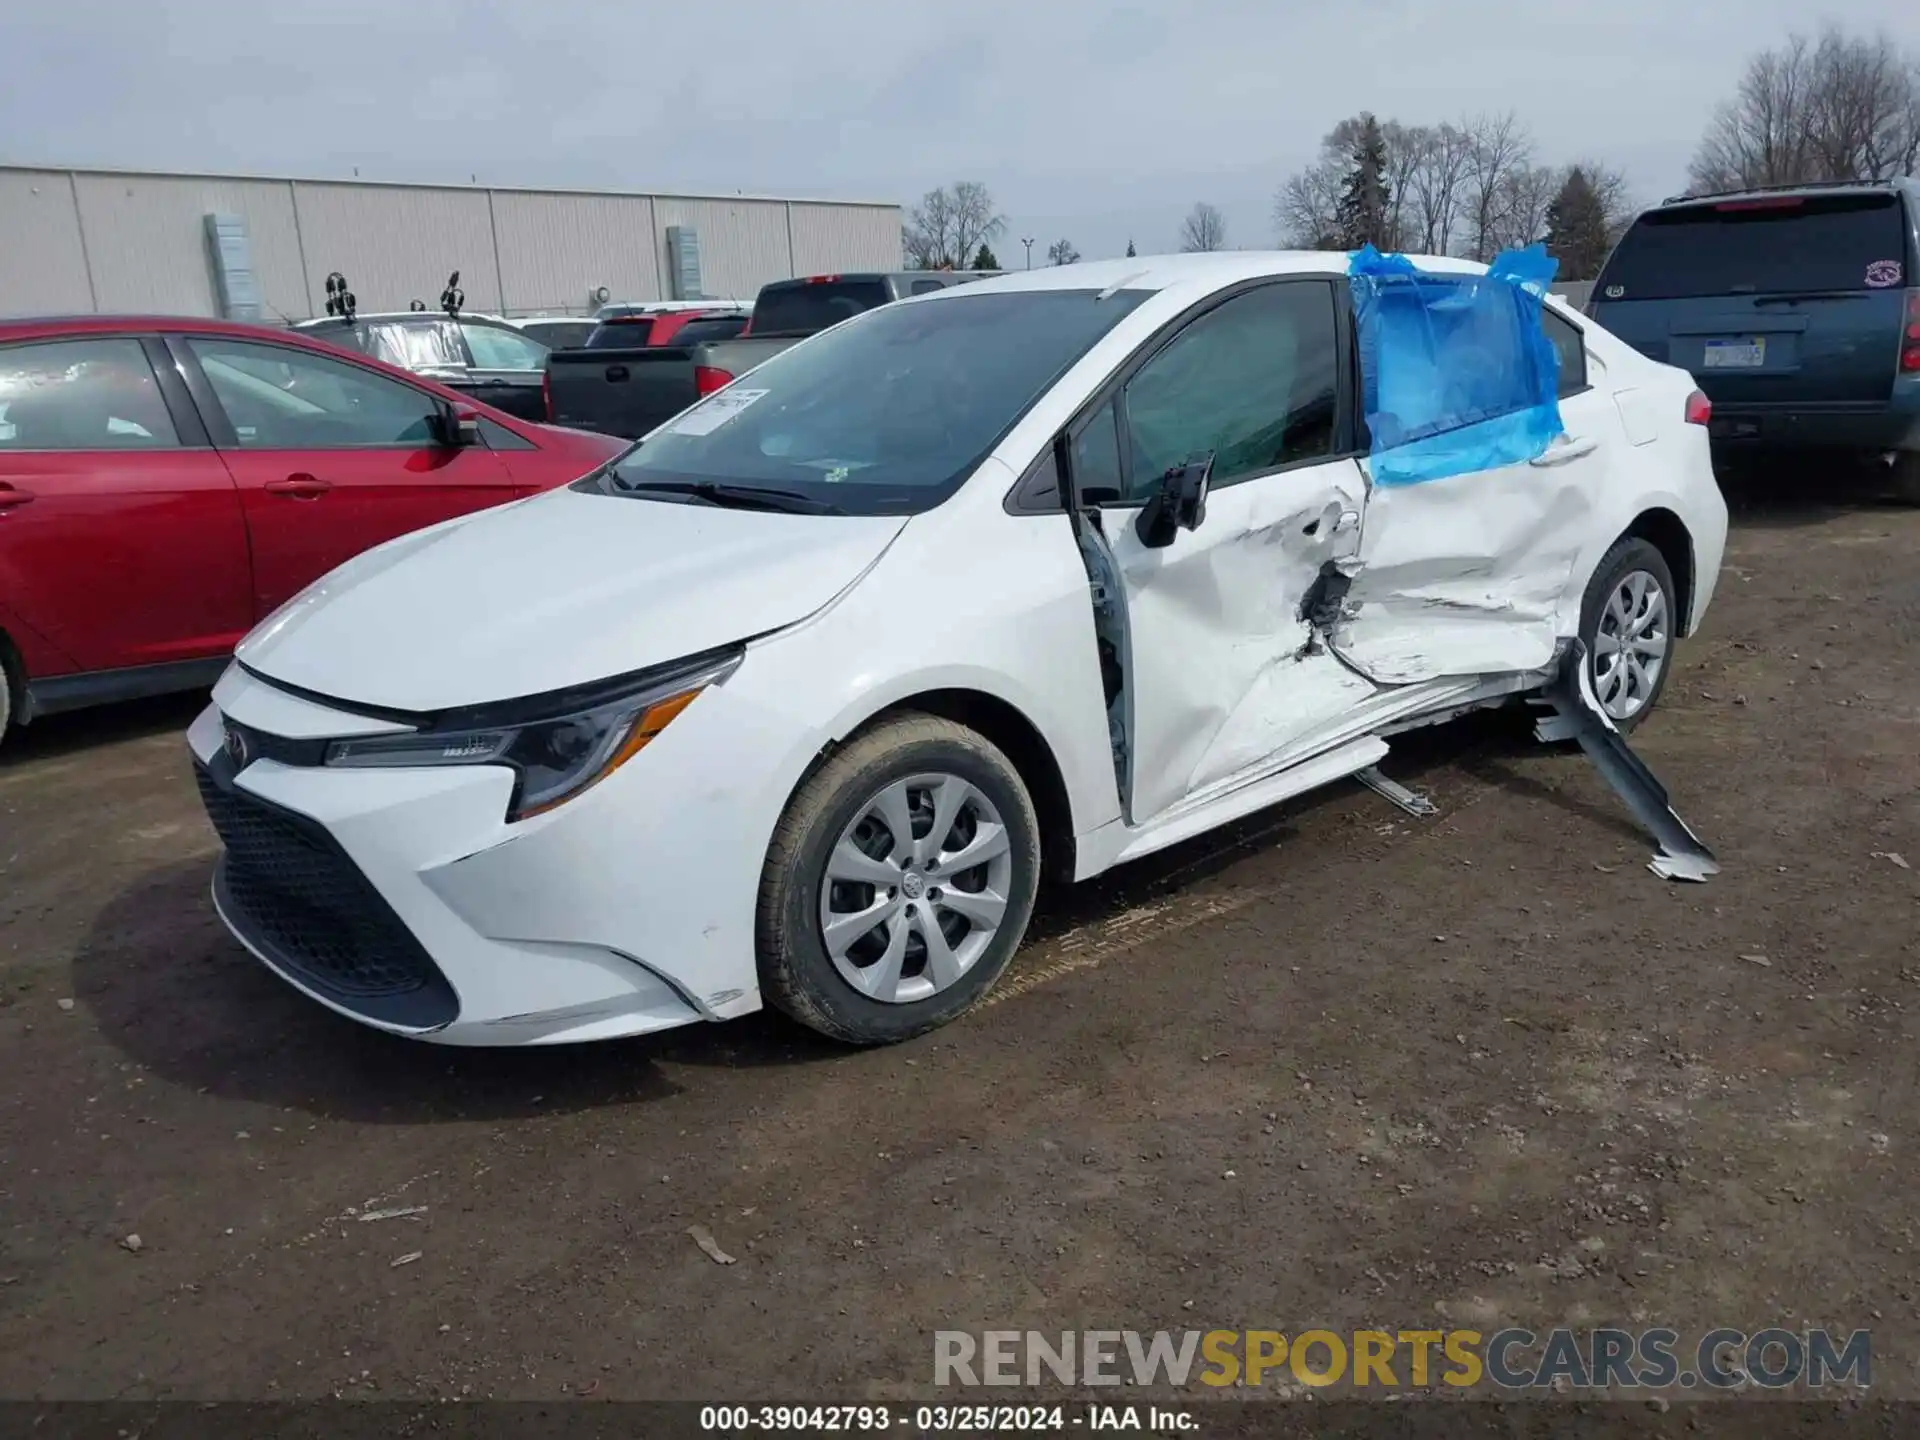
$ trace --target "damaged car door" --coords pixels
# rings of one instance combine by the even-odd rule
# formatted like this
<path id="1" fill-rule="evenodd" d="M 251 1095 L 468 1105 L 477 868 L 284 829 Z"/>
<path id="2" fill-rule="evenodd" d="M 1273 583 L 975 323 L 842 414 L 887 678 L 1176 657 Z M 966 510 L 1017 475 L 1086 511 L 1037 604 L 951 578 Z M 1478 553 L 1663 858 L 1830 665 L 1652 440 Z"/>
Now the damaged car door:
<path id="1" fill-rule="evenodd" d="M 1097 594 L 1110 588 L 1121 602 L 1107 638 L 1112 729 L 1128 817 L 1135 826 L 1238 782 L 1297 739 L 1376 691 L 1320 645 L 1311 614 L 1325 573 L 1358 545 L 1365 483 L 1350 444 L 1348 349 L 1335 282 L 1319 277 L 1265 282 L 1226 294 L 1145 355 L 1070 436 L 1069 461 Z"/>
<path id="2" fill-rule="evenodd" d="M 1403 314 L 1383 317 L 1380 333 L 1369 337 L 1366 307 L 1356 306 L 1362 360 L 1372 364 L 1374 446 L 1358 558 L 1333 647 L 1350 665 L 1381 685 L 1409 685 L 1449 677 L 1538 672 L 1552 665 L 1562 636 L 1574 634 L 1580 592 L 1574 564 L 1591 539 L 1608 469 L 1624 445 L 1615 408 L 1586 382 L 1577 329 L 1535 298 L 1487 277 L 1424 275 L 1396 297 Z M 1559 375 L 1557 416 L 1517 409 L 1488 416 L 1488 396 L 1527 393 L 1526 367 L 1556 367 Z M 1488 442 L 1526 423 L 1544 424 L 1556 433 L 1531 458 L 1510 461 L 1514 446 Z M 1421 449 L 1417 463 L 1383 462 L 1380 451 L 1403 442 Z M 1554 397 L 1554 375 L 1542 368 L 1541 398 Z"/>

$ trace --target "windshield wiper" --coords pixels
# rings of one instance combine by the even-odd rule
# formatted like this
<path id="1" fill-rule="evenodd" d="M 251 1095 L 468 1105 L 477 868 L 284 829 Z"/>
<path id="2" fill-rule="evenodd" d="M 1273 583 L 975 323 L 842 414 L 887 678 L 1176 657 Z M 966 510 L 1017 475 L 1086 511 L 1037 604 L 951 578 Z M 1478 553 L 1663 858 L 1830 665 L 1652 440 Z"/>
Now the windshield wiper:
<path id="1" fill-rule="evenodd" d="M 693 482 L 649 481 L 629 482 L 620 480 L 615 471 L 611 476 L 623 492 L 683 495 L 721 507 L 819 515 L 845 515 L 845 511 L 839 506 L 792 491 L 727 484 L 709 481 Z"/>

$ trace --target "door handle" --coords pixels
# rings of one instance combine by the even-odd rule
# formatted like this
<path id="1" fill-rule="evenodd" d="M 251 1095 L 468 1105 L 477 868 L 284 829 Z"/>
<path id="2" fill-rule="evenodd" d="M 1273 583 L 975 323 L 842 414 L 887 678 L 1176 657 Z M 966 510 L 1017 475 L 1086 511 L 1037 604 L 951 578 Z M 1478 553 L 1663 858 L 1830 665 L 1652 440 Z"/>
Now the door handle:
<path id="1" fill-rule="evenodd" d="M 615 365 L 605 368 L 605 378 L 610 382 L 627 381 L 630 377 L 630 371 L 626 365 Z"/>
<path id="2" fill-rule="evenodd" d="M 32 502 L 36 497 L 35 492 L 13 486 L 9 484 L 0 483 L 0 511 L 17 508 Z"/>
<path id="3" fill-rule="evenodd" d="M 307 473 L 295 473 L 282 480 L 267 481 L 263 488 L 268 493 L 287 496 L 298 499 L 316 499 L 333 489 L 331 483 Z"/>
<path id="4" fill-rule="evenodd" d="M 1554 443 L 1541 455 L 1534 458 L 1528 463 L 1541 468 L 1564 464 L 1591 454 L 1597 449 L 1598 441 L 1592 437 L 1562 436 L 1563 443 Z"/>

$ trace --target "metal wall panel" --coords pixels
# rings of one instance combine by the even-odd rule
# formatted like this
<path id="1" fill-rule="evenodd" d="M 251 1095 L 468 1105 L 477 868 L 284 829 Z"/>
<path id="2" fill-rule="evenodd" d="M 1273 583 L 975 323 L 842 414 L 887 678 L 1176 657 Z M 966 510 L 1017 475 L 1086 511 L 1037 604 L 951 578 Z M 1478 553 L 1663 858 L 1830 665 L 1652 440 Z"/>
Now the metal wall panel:
<path id="1" fill-rule="evenodd" d="M 641 194 L 478 189 L 252 177 L 0 168 L 0 315 L 111 310 L 214 315 L 219 308 L 204 222 L 210 212 L 244 216 L 265 303 L 271 313 L 301 319 L 320 312 L 324 276 L 337 269 L 347 275 L 363 310 L 403 309 L 415 298 L 434 306 L 450 271 L 460 269 L 469 309 L 586 312 L 591 289 L 604 284 L 618 300 L 654 300 L 667 294 L 665 229 L 681 224 L 699 233 L 704 293 L 750 300 L 762 284 L 797 274 L 900 266 L 898 206 L 793 202 L 764 197 L 676 197 Z"/>
<path id="2" fill-rule="evenodd" d="M 614 301 L 661 300 L 660 233 L 655 224 L 652 197 L 560 194 L 497 190 L 491 194 L 507 308 L 510 313 L 545 310 L 590 313 L 598 305 L 587 298 L 595 287 L 605 285 Z"/>
<path id="3" fill-rule="evenodd" d="M 299 228 L 317 294 L 327 273 L 344 272 L 361 311 L 404 310 L 415 298 L 434 309 L 452 271 L 459 270 L 468 310 L 490 312 L 504 307 L 486 190 L 299 182 L 293 186 Z"/>
<path id="4" fill-rule="evenodd" d="M 94 308 L 70 178 L 65 171 L 0 170 L 0 316 L 91 313 Z"/>
<path id="5" fill-rule="evenodd" d="M 789 207 L 791 214 L 794 274 L 802 275 L 859 269 L 893 271 L 903 267 L 902 212 L 898 207 L 866 205 L 832 205 L 794 201 Z"/>
<path id="6" fill-rule="evenodd" d="M 73 177 L 99 311 L 202 315 L 219 313 L 204 217 L 214 212 L 239 214 L 246 219 L 259 286 L 269 311 L 300 319 L 311 312 L 288 184 L 274 181 L 80 172 Z"/>
<path id="7" fill-rule="evenodd" d="M 751 300 L 761 286 L 775 279 L 790 278 L 793 273 L 788 243 L 785 202 L 741 199 L 704 200 L 662 196 L 655 199 L 656 234 L 663 236 L 666 226 L 690 226 L 699 233 L 704 293 L 710 298 Z M 663 283 L 665 262 L 663 237 L 660 246 Z"/>

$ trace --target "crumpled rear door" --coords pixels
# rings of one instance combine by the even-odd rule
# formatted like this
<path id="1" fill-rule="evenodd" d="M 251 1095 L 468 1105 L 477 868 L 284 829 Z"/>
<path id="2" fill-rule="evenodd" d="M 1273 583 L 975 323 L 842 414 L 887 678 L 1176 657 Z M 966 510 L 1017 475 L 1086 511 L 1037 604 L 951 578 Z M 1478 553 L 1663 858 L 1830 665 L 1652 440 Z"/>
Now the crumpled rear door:
<path id="1" fill-rule="evenodd" d="M 1575 561 L 1587 543 L 1606 467 L 1624 445 L 1611 403 L 1595 391 L 1571 399 L 1563 415 L 1557 395 L 1558 361 L 1543 331 L 1530 254 L 1498 258 L 1487 276 L 1419 272 L 1402 258 L 1363 254 L 1355 260 L 1354 305 L 1372 450 L 1357 567 L 1331 644 L 1344 660 L 1378 684 L 1410 684 L 1444 677 L 1534 671 L 1551 664 L 1563 624 Z"/>

